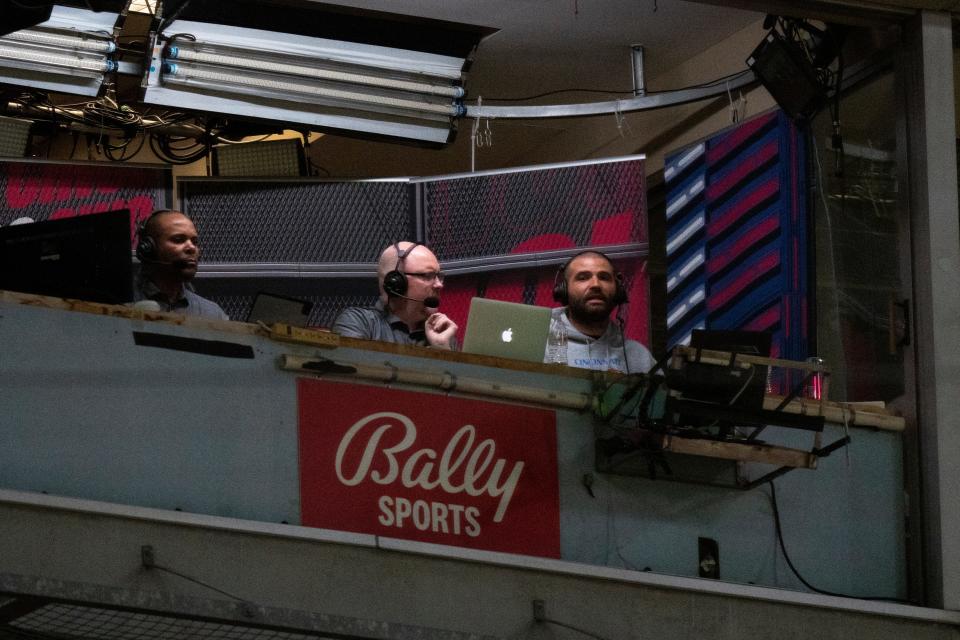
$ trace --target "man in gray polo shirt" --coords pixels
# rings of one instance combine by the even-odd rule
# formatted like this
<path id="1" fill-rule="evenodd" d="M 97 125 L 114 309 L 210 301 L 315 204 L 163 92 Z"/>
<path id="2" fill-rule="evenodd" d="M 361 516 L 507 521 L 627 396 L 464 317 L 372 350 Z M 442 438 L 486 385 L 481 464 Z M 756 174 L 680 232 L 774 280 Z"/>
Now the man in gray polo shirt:
<path id="1" fill-rule="evenodd" d="M 448 350 L 455 349 L 457 325 L 444 314 L 437 311 L 440 302 L 439 295 L 443 287 L 444 276 L 436 256 L 423 244 L 403 241 L 389 246 L 381 253 L 377 270 L 380 299 L 374 307 L 351 307 L 343 310 L 335 320 L 332 330 L 342 336 L 404 344 L 410 344 Z"/>
<path id="2" fill-rule="evenodd" d="M 136 252 L 141 266 L 135 289 L 136 301 L 153 301 L 163 311 L 221 320 L 229 320 L 228 316 L 218 304 L 195 293 L 190 284 L 196 274 L 200 253 L 198 234 L 193 222 L 183 213 L 171 210 L 160 210 L 153 212 L 139 230 Z"/>

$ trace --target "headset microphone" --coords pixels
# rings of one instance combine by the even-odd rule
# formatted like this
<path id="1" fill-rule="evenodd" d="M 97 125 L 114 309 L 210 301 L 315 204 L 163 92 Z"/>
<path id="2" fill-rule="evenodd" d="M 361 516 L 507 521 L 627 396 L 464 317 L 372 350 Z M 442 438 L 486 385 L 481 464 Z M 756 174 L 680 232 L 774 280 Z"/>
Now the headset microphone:
<path id="1" fill-rule="evenodd" d="M 170 266 L 180 268 L 191 266 L 194 266 L 193 261 L 184 259 L 180 259 L 171 261 L 165 261 L 153 259 L 153 258 L 144 256 L 140 258 L 140 262 L 144 264 Z"/>
<path id="2" fill-rule="evenodd" d="M 391 296 L 422 303 L 425 307 L 434 308 L 438 308 L 440 305 L 440 299 L 435 296 L 429 296 L 423 299 L 414 298 L 403 295 L 388 292 Z"/>

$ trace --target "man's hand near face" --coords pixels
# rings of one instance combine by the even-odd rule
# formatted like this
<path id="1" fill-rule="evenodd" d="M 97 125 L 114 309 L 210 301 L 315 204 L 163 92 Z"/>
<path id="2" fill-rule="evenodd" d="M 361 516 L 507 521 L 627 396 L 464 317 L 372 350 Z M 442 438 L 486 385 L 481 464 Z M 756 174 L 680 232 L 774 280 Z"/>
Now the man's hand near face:
<path id="1" fill-rule="evenodd" d="M 437 312 L 429 316 L 425 323 L 425 331 L 428 344 L 433 348 L 451 350 L 452 348 L 452 341 L 455 336 L 459 326 L 444 314 Z"/>

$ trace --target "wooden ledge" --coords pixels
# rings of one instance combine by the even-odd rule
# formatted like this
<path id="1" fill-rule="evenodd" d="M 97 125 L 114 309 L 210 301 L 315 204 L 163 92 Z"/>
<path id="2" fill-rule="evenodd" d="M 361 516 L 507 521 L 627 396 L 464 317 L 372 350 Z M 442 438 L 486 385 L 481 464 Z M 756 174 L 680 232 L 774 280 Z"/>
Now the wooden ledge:
<path id="1" fill-rule="evenodd" d="M 424 347 L 342 337 L 322 329 L 294 327 L 279 323 L 271 326 L 241 322 L 208 319 L 165 312 L 147 311 L 124 305 L 116 305 L 5 291 L 0 291 L 0 302 L 136 320 L 215 330 L 227 333 L 246 335 L 258 335 L 279 341 L 321 348 L 334 348 L 341 347 L 427 359 L 468 364 L 494 368 L 561 376 L 579 379 L 613 381 L 623 376 L 619 373 L 594 371 L 553 364 L 535 363 L 475 354 L 437 350 Z"/>

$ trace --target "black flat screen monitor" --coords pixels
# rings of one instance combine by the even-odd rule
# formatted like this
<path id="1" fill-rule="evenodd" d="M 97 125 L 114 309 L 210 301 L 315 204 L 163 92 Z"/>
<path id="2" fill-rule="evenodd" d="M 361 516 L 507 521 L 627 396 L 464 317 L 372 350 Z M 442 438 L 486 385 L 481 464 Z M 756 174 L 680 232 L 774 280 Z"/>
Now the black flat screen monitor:
<path id="1" fill-rule="evenodd" d="M 261 322 L 265 324 L 283 323 L 293 326 L 303 327 L 307 325 L 310 313 L 313 307 L 313 303 L 309 301 L 287 296 L 265 292 L 259 292 L 256 296 L 247 318 L 247 322 L 254 323 Z"/>
<path id="2" fill-rule="evenodd" d="M 130 211 L 125 209 L 75 217 L 0 228 L 0 289 L 18 292 L 115 304 L 133 300 Z"/>
<path id="3" fill-rule="evenodd" d="M 746 373 L 743 369 L 699 363 L 688 363 L 687 376 L 690 388 L 685 397 L 753 410 L 761 410 L 766 387 L 768 366 L 756 365 Z M 715 330 L 693 330 L 691 337 L 690 346 L 694 348 L 768 357 L 770 352 L 772 335 L 766 332 Z"/>

